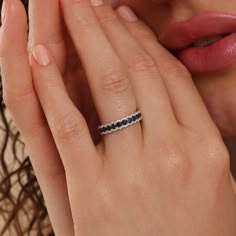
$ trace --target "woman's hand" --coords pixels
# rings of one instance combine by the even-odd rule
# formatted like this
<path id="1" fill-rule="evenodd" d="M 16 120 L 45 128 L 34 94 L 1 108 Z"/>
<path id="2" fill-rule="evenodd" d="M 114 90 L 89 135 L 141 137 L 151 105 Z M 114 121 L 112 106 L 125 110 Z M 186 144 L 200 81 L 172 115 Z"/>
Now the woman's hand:
<path id="1" fill-rule="evenodd" d="M 33 158 L 37 177 L 41 179 L 43 194 L 48 197 L 47 205 L 56 235 L 73 235 L 70 227 L 74 227 L 74 235 L 141 235 L 185 235 L 198 236 L 235 235 L 236 204 L 235 193 L 229 167 L 229 154 L 215 125 L 211 119 L 203 102 L 196 89 L 189 73 L 182 64 L 160 45 L 150 29 L 140 20 L 129 22 L 122 19 L 107 5 L 92 7 L 88 0 L 61 0 L 65 21 L 76 49 L 83 65 L 101 123 L 105 123 L 122 118 L 138 110 L 142 111 L 143 121 L 127 128 L 104 136 L 98 145 L 94 145 L 86 119 L 71 99 L 63 82 L 64 76 L 57 63 L 55 55 L 46 47 L 39 45 L 35 47 L 31 60 L 34 87 L 45 115 L 44 119 L 32 88 L 30 69 L 27 54 L 27 40 L 25 28 L 25 17 L 18 22 L 17 29 L 7 31 L 7 23 L 13 27 L 13 17 L 24 12 L 11 10 L 11 14 L 7 15 L 1 34 L 2 40 L 0 51 L 2 72 L 4 81 L 4 99 L 16 122 L 24 133 L 25 141 L 32 156 L 41 154 L 41 158 Z M 58 184 L 53 190 L 53 175 L 57 177 L 59 172 L 62 183 L 63 197 L 55 194 L 60 189 Z M 26 121 L 22 110 L 23 104 L 27 104 L 24 111 L 39 117 L 31 122 Z M 19 29 L 19 43 L 13 48 L 8 42 Z M 55 212 L 66 218 L 64 226 L 60 217 Z M 68 191 L 69 203 L 65 200 Z M 16 0 L 12 0 L 8 2 L 18 4 Z M 61 176 L 63 167 L 66 174 Z M 68 212 L 71 207 L 72 219 Z M 21 74 L 21 81 L 16 81 Z M 31 129 L 38 126 L 42 129 Z M 50 168 L 53 172 L 50 176 Z"/>
<path id="2" fill-rule="evenodd" d="M 67 191 L 64 168 L 61 162 L 60 157 L 54 142 L 34 89 L 29 65 L 27 48 L 30 53 L 36 45 L 41 43 L 47 46 L 54 56 L 59 70 L 63 75 L 65 86 L 72 101 L 81 112 L 86 119 L 94 142 L 98 143 L 101 138 L 97 131 L 98 117 L 93 104 L 86 77 L 73 43 L 63 23 L 63 19 L 60 14 L 59 0 L 52 1 L 44 0 L 39 0 L 29 1 L 29 42 L 27 46 L 26 36 L 27 29 L 25 12 L 22 5 L 19 0 L 7 0 L 6 18 L 1 29 L 1 41 L 0 43 L 2 55 L 2 71 L 4 87 L 4 96 L 12 117 L 26 143 L 32 164 L 43 193 L 46 202 L 52 225 L 57 225 L 56 231 L 57 235 L 73 235 L 73 225 Z M 28 120 L 26 114 L 30 114 L 30 123 Z M 51 158 L 41 158 L 49 156 Z"/>
<path id="3" fill-rule="evenodd" d="M 29 45 L 27 45 L 27 23 L 26 14 L 23 6 L 19 0 L 5 0 L 6 6 L 4 23 L 1 28 L 0 41 L 1 70 L 4 100 L 18 129 L 26 144 L 34 170 L 43 193 L 52 225 L 56 225 L 55 230 L 56 235 L 74 235 L 72 218 L 70 209 L 65 175 L 65 171 L 42 109 L 34 89 L 29 61 L 29 57 L 27 47 L 29 51 L 38 43 L 43 43 L 52 51 L 55 56 L 58 67 L 61 72 L 65 81 L 66 87 L 75 104 L 81 109 L 79 102 L 79 98 L 83 92 L 86 93 L 86 80 L 82 78 L 83 73 L 79 65 L 78 57 L 73 49 L 73 44 L 69 43 L 69 39 L 63 35 L 62 20 L 59 9 L 59 1 L 37 0 L 29 1 L 29 18 L 30 22 L 29 37 Z M 89 94 L 85 102 L 90 103 Z M 89 109 L 93 109 L 93 105 L 88 105 Z M 83 85 L 81 91 L 78 83 Z M 76 90 L 81 92 L 76 94 Z"/>
<path id="4" fill-rule="evenodd" d="M 97 131 L 97 127 L 99 124 L 98 116 L 94 107 L 84 69 L 82 68 L 78 54 L 76 51 L 74 44 L 66 28 L 60 12 L 59 0 L 50 1 L 50 3 L 46 0 L 35 0 L 33 1 L 29 1 L 29 40 L 28 51 L 32 52 L 33 48 L 38 44 L 42 44 L 48 47 L 54 56 L 59 69 L 63 77 L 64 82 L 70 98 L 86 119 L 93 139 L 95 143 L 99 142 L 101 138 Z M 94 114 L 92 117 L 90 113 Z"/>

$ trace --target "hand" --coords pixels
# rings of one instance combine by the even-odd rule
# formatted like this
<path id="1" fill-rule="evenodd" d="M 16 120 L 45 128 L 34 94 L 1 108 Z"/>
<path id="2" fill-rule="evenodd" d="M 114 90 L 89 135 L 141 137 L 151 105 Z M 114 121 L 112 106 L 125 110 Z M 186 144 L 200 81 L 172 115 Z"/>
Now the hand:
<path id="1" fill-rule="evenodd" d="M 101 137 L 97 132 L 97 127 L 99 124 L 98 117 L 92 100 L 91 95 L 86 78 L 85 72 L 82 66 L 77 52 L 65 25 L 60 12 L 59 0 L 50 1 L 50 5 L 47 0 L 35 0 L 33 1 L 29 1 L 29 43 L 28 48 L 31 53 L 36 45 L 41 43 L 48 47 L 54 56 L 59 69 L 63 77 L 64 82 L 70 98 L 86 119 L 93 139 L 95 143 L 99 142 Z M 94 114 L 92 117 L 90 113 Z"/>
<path id="2" fill-rule="evenodd" d="M 65 172 L 55 145 L 49 130 L 47 123 L 33 87 L 32 80 L 28 64 L 28 52 L 26 52 L 26 16 L 22 5 L 19 0 L 13 0 L 8 2 L 8 7 L 7 16 L 1 29 L 2 33 L 1 37 L 2 52 L 3 56 L 13 55 L 12 59 L 3 60 L 2 70 L 3 79 L 8 78 L 5 80 L 4 93 L 5 99 L 14 121 L 21 133 L 29 150 L 31 161 L 39 183 L 42 189 L 52 223 L 62 227 L 57 227 L 58 233 L 62 235 L 73 235 L 73 229 L 72 220 L 68 197 L 66 189 Z M 67 31 L 60 13 L 59 2 L 58 0 L 48 2 L 47 0 L 35 0 L 29 2 L 29 34 L 28 51 L 31 52 L 36 44 L 42 43 L 47 46 L 55 57 L 58 68 L 63 75 L 66 88 L 71 99 L 86 119 L 93 139 L 95 143 L 99 142 L 101 137 L 97 131 L 98 117 L 94 107 L 87 81 L 77 53 L 73 43 Z M 25 118 L 26 114 L 31 114 L 31 122 L 28 122 Z M 18 77 L 20 73 L 22 75 L 19 83 L 14 79 Z M 51 156 L 51 158 L 42 159 L 42 156 Z M 17 26 L 14 19 L 19 19 Z M 64 212 L 63 216 L 60 212 Z M 53 188 L 53 191 L 48 191 Z"/>
<path id="3" fill-rule="evenodd" d="M 96 147 L 93 143 L 86 120 L 71 100 L 65 88 L 62 76 L 52 53 L 41 45 L 35 48 L 34 53 L 40 64 L 40 57 L 46 65 L 41 67 L 31 56 L 34 87 L 46 117 L 53 138 L 49 144 L 54 141 L 65 169 L 69 198 L 75 231 L 75 235 L 186 235 L 235 235 L 236 231 L 234 224 L 236 215 L 235 202 L 235 194 L 229 169 L 229 156 L 218 131 L 210 117 L 185 67 L 162 47 L 148 28 L 140 20 L 135 22 L 126 22 L 117 16 L 107 5 L 94 8 L 94 15 L 88 0 L 71 4 L 69 0 L 63 0 L 62 5 L 67 26 L 84 66 L 101 123 L 105 123 L 123 117 L 139 109 L 143 113 L 144 122 L 105 136 Z M 3 76 L 9 85 L 4 99 L 18 120 L 17 107 L 11 92 L 17 86 L 10 71 L 21 72 L 22 78 L 28 78 L 19 68 L 28 71 L 29 65 L 9 70 L 9 64 L 13 65 L 13 57 L 6 57 L 11 48 L 4 43 L 1 56 L 1 64 Z M 49 61 L 41 55 L 40 49 L 49 54 Z M 32 143 L 27 143 L 28 147 L 34 142 L 39 145 L 39 140 L 27 138 Z M 54 225 L 54 229 L 60 236 L 59 225 Z"/>
<path id="4" fill-rule="evenodd" d="M 29 41 L 29 45 L 27 45 L 27 21 L 25 11 L 23 6 L 19 0 L 7 0 L 6 13 L 5 19 L 1 28 L 0 41 L 0 60 L 4 100 L 12 117 L 26 144 L 32 165 L 38 181 L 43 193 L 52 225 L 54 226 L 56 235 L 74 235 L 73 225 L 66 184 L 65 171 L 42 109 L 33 86 L 28 52 L 27 48 L 31 51 L 32 47 L 38 43 L 44 43 L 54 54 L 57 59 L 57 64 L 62 74 L 64 72 L 65 83 L 75 103 L 79 106 L 78 99 L 74 94 L 78 86 L 72 85 L 78 82 L 71 76 L 73 75 L 78 79 L 81 70 L 76 65 L 78 57 L 73 56 L 73 51 L 66 57 L 66 49 L 70 44 L 66 45 L 62 33 L 62 28 L 61 19 L 59 8 L 59 1 L 54 1 L 40 0 L 29 1 L 29 16 L 30 20 Z M 66 68 L 72 68 L 72 71 Z"/>

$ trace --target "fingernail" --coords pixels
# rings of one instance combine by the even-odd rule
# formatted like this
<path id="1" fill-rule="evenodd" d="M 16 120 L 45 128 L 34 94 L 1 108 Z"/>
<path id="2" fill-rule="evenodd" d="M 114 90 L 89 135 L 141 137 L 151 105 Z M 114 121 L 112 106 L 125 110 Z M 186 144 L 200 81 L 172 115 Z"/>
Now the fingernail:
<path id="1" fill-rule="evenodd" d="M 90 0 L 92 6 L 98 6 L 103 5 L 103 0 Z"/>
<path id="2" fill-rule="evenodd" d="M 138 20 L 137 16 L 135 14 L 131 8 L 127 6 L 121 6 L 120 8 L 119 6 L 118 12 L 121 17 L 125 20 L 129 22 L 134 22 Z"/>
<path id="3" fill-rule="evenodd" d="M 1 20 L 3 24 L 6 14 L 6 7 L 7 9 L 6 4 L 6 0 L 4 0 L 2 4 L 1 16 Z"/>
<path id="4" fill-rule="evenodd" d="M 33 53 L 34 58 L 38 64 L 42 66 L 46 66 L 50 64 L 50 60 L 47 49 L 44 46 L 40 45 L 39 45 L 34 48 Z"/>

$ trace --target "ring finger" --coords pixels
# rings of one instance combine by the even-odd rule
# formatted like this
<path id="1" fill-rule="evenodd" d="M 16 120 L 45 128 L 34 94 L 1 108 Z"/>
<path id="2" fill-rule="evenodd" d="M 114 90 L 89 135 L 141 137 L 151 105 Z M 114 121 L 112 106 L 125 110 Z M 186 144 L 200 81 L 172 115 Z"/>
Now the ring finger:
<path id="1" fill-rule="evenodd" d="M 69 0 L 62 0 L 64 5 L 64 14 L 66 19 L 66 23 L 68 27 L 79 53 L 86 64 L 86 59 L 87 55 L 93 55 L 93 58 L 89 58 L 87 62 L 92 61 L 87 71 L 91 71 L 97 63 L 101 59 L 101 55 L 105 55 L 103 61 L 105 63 L 109 63 L 107 57 L 112 65 L 121 70 L 127 70 L 126 80 L 125 83 L 132 83 L 127 79 L 127 75 L 138 82 L 132 84 L 134 91 L 129 90 L 128 93 L 131 100 L 127 99 L 127 85 L 124 86 L 124 80 L 111 84 L 111 81 L 100 81 L 100 89 L 96 89 L 101 91 L 101 84 L 106 85 L 105 93 L 103 99 L 99 98 L 103 108 L 100 113 L 106 114 L 106 118 L 112 115 L 116 120 L 123 109 L 124 103 L 133 104 L 129 107 L 138 107 L 146 116 L 153 107 L 160 110 L 152 115 L 154 123 L 156 116 L 163 122 L 169 123 L 169 126 L 165 125 L 165 129 L 170 127 L 173 124 L 177 124 L 169 101 L 168 95 L 161 80 L 155 63 L 145 50 L 133 39 L 126 29 L 121 23 L 112 9 L 107 5 L 102 3 L 99 7 L 92 9 L 88 1 L 77 2 L 72 5 Z M 116 143 L 122 144 L 127 143 L 122 133 L 118 142 L 111 141 L 111 146 L 120 146 Z M 96 83 L 97 69 L 95 74 L 91 75 L 91 86 Z M 122 108 L 114 111 L 114 107 L 118 102 L 118 106 Z M 150 110 L 150 100 L 147 98 L 156 98 L 151 102 L 152 106 Z M 88 41 L 93 42 L 95 46 L 88 45 Z M 110 109 L 104 105 L 109 102 Z M 110 68 L 102 66 L 106 70 L 111 70 Z M 151 124 L 149 117 L 145 117 Z M 124 65 L 120 63 L 119 56 Z M 124 101 L 121 107 L 120 101 Z M 96 51 L 99 53 L 94 57 Z M 152 78 L 159 78 L 159 80 L 155 80 Z M 138 104 L 134 103 L 136 98 Z M 118 55 L 115 54 L 114 49 L 115 49 Z M 104 31 L 108 31 L 107 35 Z M 132 67 L 132 62 L 135 65 Z M 95 88 L 93 93 L 96 93 Z M 150 95 L 155 93 L 155 96 Z M 107 111 L 103 112 L 104 108 Z M 94 14 L 93 9 L 97 15 Z M 112 41 L 110 44 L 108 40 Z M 159 125 L 160 128 L 164 126 Z M 99 44 L 99 50 L 97 46 Z M 117 95 L 117 89 L 119 93 Z"/>
<path id="2" fill-rule="evenodd" d="M 102 29 L 89 1 L 87 0 L 82 1 L 62 0 L 61 1 L 66 24 L 73 40 L 84 67 L 88 80 L 96 107 L 102 124 L 109 123 L 127 116 L 133 113 L 137 110 L 136 102 L 132 86 L 130 82 L 128 74 L 125 70 L 124 66 L 115 52 Z M 119 150 L 119 156 L 123 150 L 127 154 L 127 150 L 142 142 L 142 136 L 141 127 L 139 123 L 136 124 L 131 126 L 118 132 L 109 134 L 104 137 L 105 143 L 105 150 L 114 153 L 114 149 Z"/>
<path id="3" fill-rule="evenodd" d="M 167 91 L 166 90 L 157 66 L 156 62 L 149 52 L 147 52 L 143 46 L 135 39 L 121 22 L 112 8 L 107 4 L 105 4 L 101 7 L 94 8 L 96 14 L 101 24 L 103 29 L 120 58 L 124 63 L 129 73 L 134 90 L 138 107 L 141 109 L 144 117 L 143 126 L 144 137 L 156 134 L 162 138 L 167 135 L 175 129 L 177 124 Z M 134 15 L 129 17 L 129 21 L 133 23 L 139 19 Z M 155 128 L 159 132 L 153 132 L 153 124 L 155 124 Z M 158 118 L 158 124 L 156 121 Z"/>

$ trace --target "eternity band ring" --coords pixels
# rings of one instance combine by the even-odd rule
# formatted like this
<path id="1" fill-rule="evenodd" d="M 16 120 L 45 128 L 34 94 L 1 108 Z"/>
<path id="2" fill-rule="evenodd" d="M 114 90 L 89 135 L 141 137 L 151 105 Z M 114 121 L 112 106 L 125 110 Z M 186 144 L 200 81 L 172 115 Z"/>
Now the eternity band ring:
<path id="1" fill-rule="evenodd" d="M 119 130 L 123 129 L 136 123 L 141 121 L 143 119 L 140 111 L 138 111 L 126 117 L 119 120 L 113 121 L 113 122 L 98 126 L 98 129 L 101 135 L 105 135 Z"/>

